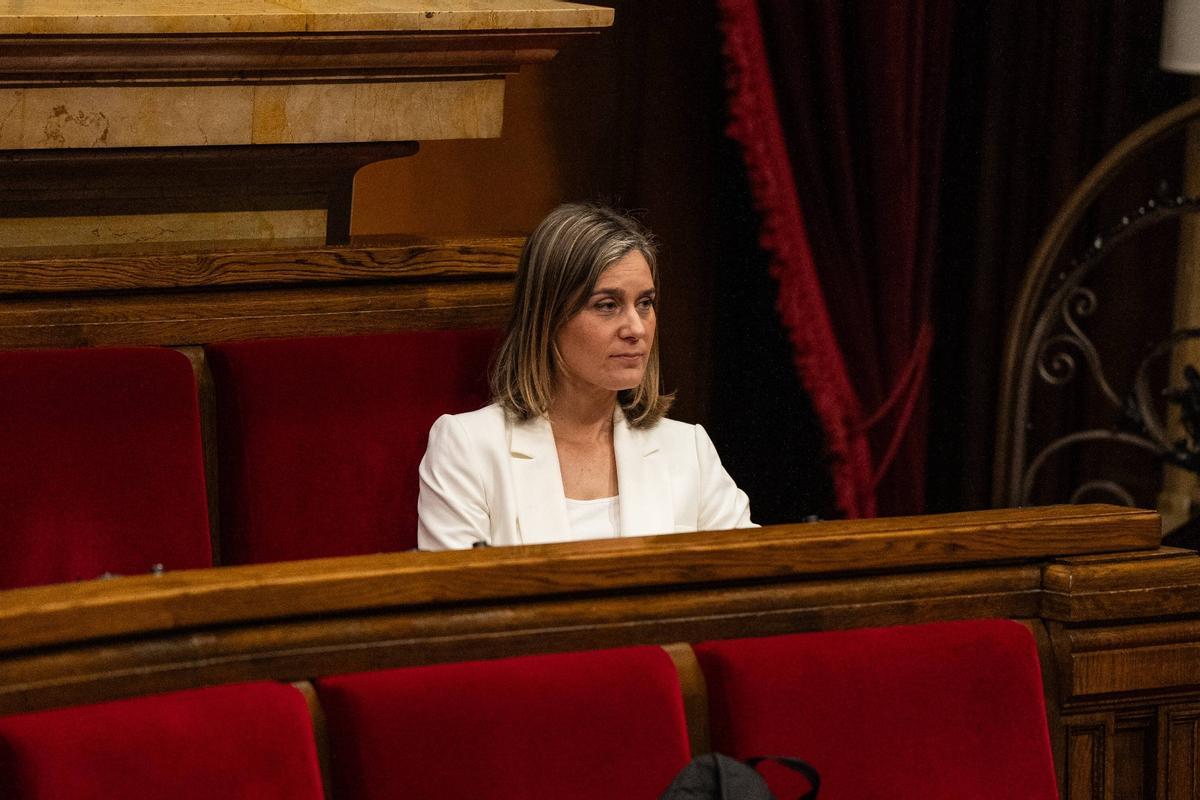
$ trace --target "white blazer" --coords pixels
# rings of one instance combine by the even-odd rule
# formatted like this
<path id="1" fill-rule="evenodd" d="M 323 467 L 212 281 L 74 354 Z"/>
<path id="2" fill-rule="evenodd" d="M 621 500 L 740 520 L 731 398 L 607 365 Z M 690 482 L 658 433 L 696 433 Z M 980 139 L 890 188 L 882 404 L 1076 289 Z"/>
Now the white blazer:
<path id="1" fill-rule="evenodd" d="M 441 416 L 431 428 L 427 450 L 419 468 L 418 545 L 421 550 L 465 549 L 479 544 L 510 545 L 567 541 L 572 539 L 557 452 L 550 423 L 544 416 L 525 422 L 512 422 L 501 406 L 494 404 L 473 412 Z M 748 499 L 725 471 L 711 441 L 702 427 L 665 419 L 648 429 L 631 429 L 619 409 L 615 412 L 613 436 L 619 491 L 620 536 L 628 536 L 751 527 Z"/>

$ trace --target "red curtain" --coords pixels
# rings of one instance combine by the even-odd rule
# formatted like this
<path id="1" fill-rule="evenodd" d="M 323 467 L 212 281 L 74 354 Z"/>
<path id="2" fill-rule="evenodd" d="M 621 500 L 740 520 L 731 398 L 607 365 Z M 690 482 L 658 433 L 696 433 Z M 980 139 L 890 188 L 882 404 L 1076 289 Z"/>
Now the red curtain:
<path id="1" fill-rule="evenodd" d="M 791 337 L 797 370 L 827 433 L 838 504 L 849 517 L 917 513 L 923 508 L 928 364 L 933 335 L 930 310 L 944 106 L 950 57 L 951 0 L 890 0 L 886 2 L 843 2 L 839 0 L 720 0 L 730 115 L 729 133 L 741 146 L 761 219 L 760 243 L 769 256 L 778 291 L 777 309 Z"/>

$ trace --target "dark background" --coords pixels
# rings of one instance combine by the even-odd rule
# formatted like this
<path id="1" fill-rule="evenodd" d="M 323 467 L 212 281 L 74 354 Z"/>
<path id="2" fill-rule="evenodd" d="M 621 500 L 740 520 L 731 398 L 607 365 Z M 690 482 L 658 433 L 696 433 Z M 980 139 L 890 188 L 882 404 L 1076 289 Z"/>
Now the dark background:
<path id="1" fill-rule="evenodd" d="M 527 232 L 550 207 L 563 200 L 598 198 L 638 212 L 662 241 L 663 282 L 660 327 L 668 387 L 679 391 L 674 417 L 706 424 L 731 474 L 751 496 L 756 521 L 767 523 L 837 515 L 821 433 L 793 369 L 790 348 L 774 310 L 774 285 L 757 244 L 757 222 L 738 147 L 725 137 L 725 87 L 716 5 L 679 0 L 620 0 L 613 29 L 567 48 L 553 61 L 509 80 L 504 137 L 489 142 L 428 142 L 417 157 L 370 167 L 357 180 L 355 233 Z M 1122 0 L 999 3 L 954 2 L 933 289 L 935 340 L 928 385 L 930 411 L 925 507 L 932 512 L 989 506 L 999 362 L 1009 315 L 1037 240 L 1067 195 L 1104 153 L 1135 128 L 1188 96 L 1188 81 L 1157 69 L 1160 4 Z M 1113 363 L 1126 371 L 1144 347 L 1169 329 L 1175 241 L 1169 232 L 1129 246 L 1095 283 L 1104 311 L 1095 318 L 1097 343 L 1129 351 Z M 1178 147 L 1114 187 L 1089 221 L 1099 232 L 1180 173 Z M 1079 386 L 1038 408 L 1048 425 L 1076 419 L 1108 425 L 1112 413 Z M 1056 467 L 1065 486 L 1084 469 L 1078 458 Z M 1130 465 L 1143 479 L 1155 470 Z"/>

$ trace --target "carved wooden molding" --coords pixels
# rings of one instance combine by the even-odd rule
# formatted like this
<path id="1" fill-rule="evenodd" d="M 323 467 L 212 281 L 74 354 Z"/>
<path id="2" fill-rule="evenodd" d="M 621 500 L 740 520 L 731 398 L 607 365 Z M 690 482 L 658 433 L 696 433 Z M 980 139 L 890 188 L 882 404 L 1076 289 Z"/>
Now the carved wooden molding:
<path id="1" fill-rule="evenodd" d="M 78 637 L 116 636 L 227 622 L 395 608 L 503 602 L 542 597 L 568 597 L 599 593 L 726 586 L 751 581 L 792 581 L 806 578 L 935 567 L 945 568 L 1044 559 L 1048 554 L 1146 549 L 1157 543 L 1157 514 L 1105 506 L 1066 506 L 1047 509 L 1012 509 L 919 517 L 782 525 L 756 529 L 434 553 L 412 552 L 200 570 L 0 592 L 0 650 L 68 642 Z"/>
<path id="2" fill-rule="evenodd" d="M 219 252 L 199 252 L 79 258 L 0 259 L 0 296 L 15 295 L 27 297 L 82 293 L 207 288 L 307 286 L 360 283 L 512 279 L 524 240 L 520 237 L 493 237 L 432 239 L 383 237 L 357 239 L 347 247 Z"/>
<path id="3" fill-rule="evenodd" d="M 349 240 L 351 203 L 354 176 L 361 167 L 382 160 L 413 155 L 419 150 L 417 142 L 362 142 L 345 143 L 24 150 L 0 151 L 0 182 L 8 189 L 0 199 L 0 218 L 63 217 L 293 209 L 328 209 L 324 240 L 329 244 L 342 244 Z M 27 274 L 43 265 L 0 255 L 0 282 L 8 272 Z M 131 242 L 127 249 L 133 252 L 147 251 L 148 245 Z M 55 255 L 68 256 L 70 246 L 59 246 Z"/>
<path id="4" fill-rule="evenodd" d="M 1127 509 L 1073 506 L 880 520 L 840 521 L 749 530 L 440 553 L 403 553 L 178 572 L 0 592 L 0 713 L 221 682 L 265 678 L 297 680 L 316 675 L 402 665 L 530 653 L 953 619 L 1001 617 L 1028 619 L 1038 614 L 1042 560 L 1055 553 L 1148 548 L 1157 538 L 1156 517 Z"/>
<path id="5" fill-rule="evenodd" d="M 1046 618 L 1069 623 L 1142 617 L 1149 614 L 1189 613 L 1200 607 L 1200 560 L 1194 551 L 1172 548 L 1162 548 L 1132 558 L 1109 555 L 1087 556 L 1063 559 L 1046 567 L 1044 609 Z"/>
<path id="6" fill-rule="evenodd" d="M 431 328 L 500 326 L 509 315 L 513 277 L 523 239 L 495 238 L 364 242 L 363 246 L 215 253 L 195 253 L 0 262 L 0 348 L 65 347 L 100 345 L 153 345 L 184 346 L 239 339 L 331 335 Z"/>
<path id="7" fill-rule="evenodd" d="M 60 216 L 290 208 L 327 208 L 342 200 L 348 213 L 353 176 L 362 167 L 378 161 L 415 155 L 419 147 L 416 142 L 350 142 L 346 143 L 22 150 L 0 151 L 0 181 L 7 190 L 0 200 L 0 217 Z M 7 262 L 0 269 L 18 266 Z"/>
<path id="8" fill-rule="evenodd" d="M 268 82 L 326 82 L 370 79 L 383 80 L 492 77 L 515 73 L 524 65 L 549 61 L 569 40 L 599 32 L 591 28 L 540 30 L 488 30 L 437 32 L 397 32 L 299 33 L 174 36 L 42 36 L 0 37 L 0 86 L 10 87 L 119 85 L 134 82 L 142 85 L 253 84 Z"/>

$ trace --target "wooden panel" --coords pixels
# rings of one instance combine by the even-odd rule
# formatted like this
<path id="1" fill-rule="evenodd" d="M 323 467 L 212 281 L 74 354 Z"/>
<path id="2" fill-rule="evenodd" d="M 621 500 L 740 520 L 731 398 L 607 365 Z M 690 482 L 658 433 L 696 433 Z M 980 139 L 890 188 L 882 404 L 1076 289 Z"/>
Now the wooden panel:
<path id="1" fill-rule="evenodd" d="M 1200 795 L 1198 760 L 1200 756 L 1198 729 L 1200 721 L 1200 706 L 1190 704 L 1163 708 L 1160 732 L 1161 746 L 1165 754 L 1164 763 L 1160 776 L 1160 796 L 1164 800 L 1190 800 Z"/>
<path id="2" fill-rule="evenodd" d="M 435 553 L 417 552 L 234 567 L 0 592 L 0 649 L 69 641 L 81 635 L 104 636 L 230 621 L 439 603 L 456 603 L 686 585 L 718 585 L 736 582 L 797 580 L 805 577 L 892 572 L 931 566 L 946 568 L 1044 558 L 1046 554 L 1141 548 L 1157 542 L 1157 515 L 1109 506 L 1064 506 L 1045 509 L 1015 509 L 918 517 L 775 526 L 757 529 Z"/>
<path id="3" fill-rule="evenodd" d="M 1142 692 L 1160 689 L 1170 689 L 1181 686 L 1193 687 L 1200 686 L 1200 641 L 1185 644 L 1123 649 L 1097 653 L 1086 653 L 1073 656 L 1072 673 L 1072 690 L 1075 696 L 1084 696 L 1128 692 Z"/>
<path id="4" fill-rule="evenodd" d="M 419 145 L 413 141 L 382 142 L 195 146 L 8 151 L 0 159 L 0 178 L 9 191 L 0 198 L 0 215 L 7 217 L 56 216 L 181 212 L 208 210 L 328 208 L 330 193 L 344 189 L 357 171 L 369 163 L 416 154 Z"/>
<path id="5" fill-rule="evenodd" d="M 1158 733 L 1158 719 L 1151 711 L 1137 714 L 1119 715 L 1116 720 L 1113 738 L 1113 797 L 1122 800 L 1148 800 L 1156 795 L 1156 773 L 1155 744 Z"/>
<path id="6" fill-rule="evenodd" d="M 221 565 L 220 534 L 219 473 L 217 449 L 216 396 L 214 380 L 203 347 L 182 347 L 178 348 L 191 362 L 197 386 L 200 431 L 205 471 L 205 483 L 213 565 Z"/>
<path id="7" fill-rule="evenodd" d="M 1200 620 L 1186 619 L 1162 622 L 1149 620 L 1137 624 L 1112 627 L 1054 628 L 1054 635 L 1062 641 L 1065 700 L 1070 701 L 1131 692 L 1195 690 L 1200 684 Z"/>
<path id="8" fill-rule="evenodd" d="M 1029 628 L 1035 639 L 1042 676 L 1043 690 L 1051 748 L 1054 763 L 1059 794 L 1065 796 L 1066 768 L 1065 770 L 1067 743 L 1065 739 L 1065 731 L 1061 716 L 1060 664 L 1061 660 L 1057 657 L 1055 643 L 1045 621 L 1038 619 L 1017 619 Z"/>
<path id="9" fill-rule="evenodd" d="M 694 651 L 689 643 L 672 643 L 663 646 L 675 665 L 679 678 L 686 720 L 690 750 L 694 757 L 712 752 L 709 725 L 709 707 L 706 681 Z"/>
<path id="10" fill-rule="evenodd" d="M 1111 800 L 1113 796 L 1110 783 L 1111 773 L 1109 766 L 1111 762 L 1110 740 L 1111 719 L 1106 715 L 1071 717 L 1067 722 L 1067 773 L 1065 797 L 1069 800 Z"/>
<path id="11" fill-rule="evenodd" d="M 0 305 L 0 347 L 71 347 L 101 345 L 184 345 L 239 339 L 332 335 L 406 329 L 463 327 L 500 324 L 507 318 L 511 294 L 511 283 L 497 282 L 331 287 L 315 292 L 292 289 L 162 296 L 81 297 L 77 299 L 12 300 Z"/>
<path id="12" fill-rule="evenodd" d="M 0 659 L 0 714 L 225 682 L 271 678 L 289 680 L 379 668 L 549 652 L 789 633 L 794 631 L 900 624 L 929 620 L 1026 616 L 1036 605 L 1037 567 L 1006 566 L 966 571 L 943 570 L 904 576 L 843 578 L 762 586 L 700 586 L 685 580 L 675 587 L 633 588 L 611 593 L 585 592 L 557 599 L 534 591 L 529 597 L 370 610 L 405 579 L 382 573 L 352 609 L 334 610 L 351 597 L 332 585 L 325 594 L 309 596 L 300 579 L 280 588 L 272 609 L 253 600 L 236 607 L 217 594 L 197 593 L 178 602 L 149 602 L 138 612 L 146 633 L 109 637 L 110 632 L 133 634 L 131 610 L 114 610 L 109 631 L 97 629 L 93 611 L 55 612 L 50 598 L 11 625 L 4 619 Z M 329 561 L 298 564 L 319 575 Z M 323 612 L 310 607 L 304 597 L 329 607 Z M 115 579 L 98 584 L 102 590 L 128 579 Z M 489 576 L 479 572 L 474 578 L 486 588 Z M 58 630 L 36 629 L 39 619 Z M 175 632 L 151 636 L 155 627 Z"/>
<path id="13" fill-rule="evenodd" d="M 292 685 L 303 695 L 308 708 L 311 721 L 318 762 L 322 778 L 324 794 L 326 798 L 333 798 L 332 777 L 328 731 L 325 715 L 314 686 L 308 681 L 295 681 Z"/>
<path id="14" fill-rule="evenodd" d="M 1200 608 L 1200 557 L 1193 551 L 1174 548 L 1163 548 L 1131 558 L 1109 555 L 1092 558 L 1066 559 L 1046 567 L 1044 612 L 1047 618 L 1070 622 L 1081 622 L 1184 613 Z"/>
<path id="15" fill-rule="evenodd" d="M 0 261 L 0 295 L 210 287 L 315 285 L 363 281 L 399 281 L 512 278 L 524 239 L 511 237 L 400 241 L 393 239 L 341 248 L 291 249 L 248 252 L 219 252 L 67 259 Z"/>

